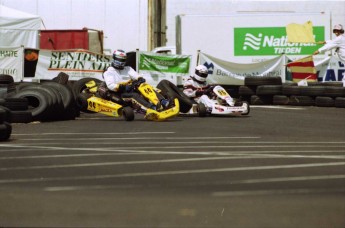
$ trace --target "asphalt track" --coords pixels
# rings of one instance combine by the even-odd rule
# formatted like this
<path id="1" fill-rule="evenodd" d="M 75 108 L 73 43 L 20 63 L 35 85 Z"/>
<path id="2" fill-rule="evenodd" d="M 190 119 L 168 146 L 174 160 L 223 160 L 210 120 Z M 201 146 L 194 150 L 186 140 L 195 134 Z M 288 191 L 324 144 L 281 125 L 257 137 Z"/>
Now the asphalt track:
<path id="1" fill-rule="evenodd" d="M 320 227 L 345 228 L 345 109 L 335 108 L 278 106 L 253 106 L 249 116 L 233 117 L 208 117 L 204 118 L 180 116 L 165 122 L 153 122 L 144 120 L 141 115 L 131 122 L 95 114 L 81 114 L 78 120 L 23 124 L 12 124 L 13 130 L 9 141 L 0 143 L 0 226 L 5 227 L 196 227 L 306 227 L 315 228 Z"/>

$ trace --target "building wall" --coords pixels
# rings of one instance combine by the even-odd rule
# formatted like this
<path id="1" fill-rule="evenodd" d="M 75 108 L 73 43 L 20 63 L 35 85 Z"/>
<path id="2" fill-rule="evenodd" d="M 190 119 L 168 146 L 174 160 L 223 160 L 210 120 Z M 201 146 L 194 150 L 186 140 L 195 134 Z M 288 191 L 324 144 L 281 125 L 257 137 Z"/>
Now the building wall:
<path id="1" fill-rule="evenodd" d="M 0 0 L 0 4 L 19 10 L 30 13 L 40 15 L 42 18 L 46 29 L 81 29 L 85 27 L 105 31 L 104 48 L 112 50 L 120 48 L 130 51 L 137 49 L 143 50 L 147 50 L 148 46 L 148 2 L 153 0 Z M 338 23 L 345 24 L 345 2 L 343 1 L 263 1 L 229 0 L 167 0 L 166 15 L 167 19 L 167 45 L 175 45 L 175 16 L 181 14 L 226 14 L 256 12 L 280 12 L 284 11 L 303 12 L 316 12 L 327 11 L 332 12 L 333 24 Z M 207 28 L 200 28 L 200 33 L 195 35 L 196 39 L 204 33 L 207 32 Z"/>
<path id="2" fill-rule="evenodd" d="M 307 1 L 257 1 L 235 0 L 187 0 L 189 1 L 181 0 L 167 0 L 167 27 L 168 25 L 167 34 L 168 39 L 167 41 L 167 45 L 175 45 L 175 16 L 181 14 L 197 14 L 218 15 L 242 13 L 265 13 L 288 12 L 304 13 L 309 12 L 331 12 L 333 24 L 343 24 L 345 27 L 345 1 L 319 1 L 315 0 Z M 195 34 L 195 38 L 207 32 L 207 28 L 200 28 L 200 34 Z M 305 22 L 290 22 L 293 23 L 298 23 L 302 24 Z"/>

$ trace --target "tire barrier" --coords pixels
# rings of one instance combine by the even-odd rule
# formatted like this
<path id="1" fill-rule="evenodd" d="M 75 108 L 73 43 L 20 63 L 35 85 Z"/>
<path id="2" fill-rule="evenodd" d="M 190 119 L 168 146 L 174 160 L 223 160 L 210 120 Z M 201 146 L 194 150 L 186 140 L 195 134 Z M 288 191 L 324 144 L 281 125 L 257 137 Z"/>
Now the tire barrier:
<path id="1" fill-rule="evenodd" d="M 279 82 L 279 79 L 275 77 L 254 77 L 250 76 L 245 78 L 245 85 L 239 86 L 239 95 L 241 99 L 246 101 L 253 105 L 284 105 L 307 106 L 330 107 L 344 108 L 345 92 L 342 82 L 308 82 L 308 86 L 299 86 L 295 83 L 290 82 L 284 83 Z"/>
<path id="2" fill-rule="evenodd" d="M 0 75 L 0 107 L 7 109 L 11 114 L 8 120 L 9 123 L 28 123 L 34 121 L 49 121 L 72 120 L 79 116 L 80 111 L 77 106 L 75 94 L 73 92 L 73 84 L 68 83 L 68 75 L 61 72 L 52 81 L 41 81 L 41 83 L 33 82 L 26 82 L 14 83 L 12 77 L 7 75 Z M 2 89 L 6 87 L 6 91 Z"/>
<path id="3" fill-rule="evenodd" d="M 12 131 L 12 127 L 9 122 L 11 113 L 10 113 L 8 109 L 2 106 L 0 106 L 0 141 L 5 141 L 9 139 Z"/>

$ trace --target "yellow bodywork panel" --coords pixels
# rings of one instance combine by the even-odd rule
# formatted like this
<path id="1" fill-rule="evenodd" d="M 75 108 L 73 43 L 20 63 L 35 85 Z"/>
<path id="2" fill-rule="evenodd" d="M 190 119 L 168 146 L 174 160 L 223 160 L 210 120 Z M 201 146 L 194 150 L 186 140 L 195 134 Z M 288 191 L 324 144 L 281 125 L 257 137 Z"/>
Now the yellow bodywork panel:
<path id="1" fill-rule="evenodd" d="M 88 101 L 88 110 L 99 113 L 105 114 L 105 115 L 117 117 L 121 116 L 121 109 L 123 106 L 118 104 L 111 101 L 106 100 L 95 96 L 91 96 L 87 101 Z"/>
<path id="2" fill-rule="evenodd" d="M 145 117 L 146 119 L 156 121 L 162 121 L 177 115 L 179 114 L 179 102 L 177 98 L 175 98 L 174 101 L 175 105 L 174 107 L 164 111 L 159 112 L 155 110 L 151 109 L 147 109 L 147 111 Z"/>
<path id="3" fill-rule="evenodd" d="M 146 83 L 141 83 L 139 87 L 138 88 L 139 91 L 144 97 L 150 101 L 155 105 L 157 105 L 159 101 L 159 100 L 156 93 L 154 88 L 150 85 Z"/>

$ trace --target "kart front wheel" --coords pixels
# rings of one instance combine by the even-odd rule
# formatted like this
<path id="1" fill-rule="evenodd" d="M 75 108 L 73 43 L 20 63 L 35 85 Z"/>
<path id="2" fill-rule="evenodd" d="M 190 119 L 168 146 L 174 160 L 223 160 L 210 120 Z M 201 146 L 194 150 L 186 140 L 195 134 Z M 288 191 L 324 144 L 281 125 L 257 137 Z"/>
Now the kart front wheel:
<path id="1" fill-rule="evenodd" d="M 202 103 L 198 103 L 197 108 L 197 110 L 199 117 L 205 117 L 207 115 L 207 111 L 206 106 Z"/>
<path id="2" fill-rule="evenodd" d="M 130 121 L 134 120 L 134 112 L 132 108 L 130 107 L 124 107 L 122 111 L 122 114 L 124 118 L 126 121 Z"/>

